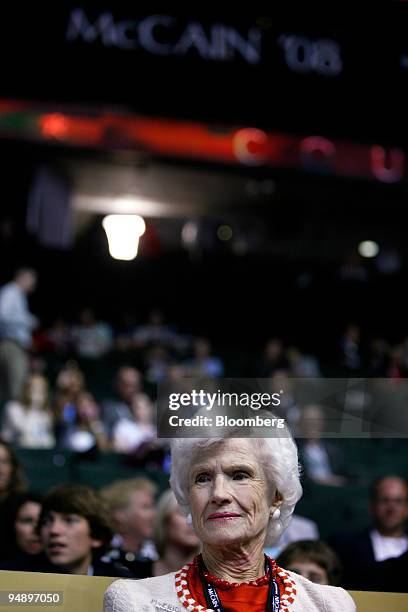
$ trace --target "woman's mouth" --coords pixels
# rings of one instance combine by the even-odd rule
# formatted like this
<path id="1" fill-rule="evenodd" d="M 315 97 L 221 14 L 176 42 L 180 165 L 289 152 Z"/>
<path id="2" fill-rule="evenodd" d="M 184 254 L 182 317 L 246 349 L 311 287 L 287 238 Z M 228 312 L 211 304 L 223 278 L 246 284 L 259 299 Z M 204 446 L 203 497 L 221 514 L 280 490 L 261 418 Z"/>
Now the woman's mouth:
<path id="1" fill-rule="evenodd" d="M 226 512 L 222 513 L 218 512 L 210 515 L 209 515 L 208 519 L 211 520 L 227 519 L 238 518 L 240 517 L 240 515 L 236 513 Z"/>

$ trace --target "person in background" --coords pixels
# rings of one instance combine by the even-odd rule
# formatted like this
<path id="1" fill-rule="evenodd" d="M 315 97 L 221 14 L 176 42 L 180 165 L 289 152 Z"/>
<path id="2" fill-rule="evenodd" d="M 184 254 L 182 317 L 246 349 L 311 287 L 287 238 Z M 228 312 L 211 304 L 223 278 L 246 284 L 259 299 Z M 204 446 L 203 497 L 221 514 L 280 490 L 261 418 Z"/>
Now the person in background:
<path id="1" fill-rule="evenodd" d="M 102 418 L 109 438 L 112 438 L 113 429 L 117 422 L 126 419 L 133 422 L 133 415 L 131 406 L 135 395 L 138 394 L 143 395 L 141 375 L 137 369 L 129 366 L 121 366 L 116 374 L 115 381 L 115 397 L 102 401 Z"/>
<path id="2" fill-rule="evenodd" d="M 184 515 L 180 511 L 177 501 L 173 492 L 169 489 L 162 494 L 158 501 L 157 510 L 154 539 L 159 558 L 153 565 L 153 575 L 156 576 L 167 574 L 169 572 L 176 571 L 182 566 L 192 561 L 195 555 L 200 552 L 201 544 L 199 539 Z"/>
<path id="3" fill-rule="evenodd" d="M 64 318 L 58 317 L 50 328 L 46 332 L 50 350 L 61 357 L 68 356 L 73 352 L 73 336 L 71 327 Z"/>
<path id="4" fill-rule="evenodd" d="M 276 557 L 288 546 L 293 543 L 302 540 L 309 540 L 314 541 L 319 540 L 319 532 L 318 525 L 313 521 L 305 517 L 295 514 L 293 514 L 286 530 L 281 535 L 274 547 L 266 548 L 265 553 L 271 556 Z"/>
<path id="5" fill-rule="evenodd" d="M 54 428 L 54 419 L 50 408 L 49 399 L 48 381 L 45 377 L 37 374 L 30 374 L 25 383 L 20 400 L 11 400 L 5 405 L 4 410 L 1 435 L 4 440 L 12 444 L 25 448 L 51 448 L 55 445 Z"/>
<path id="6" fill-rule="evenodd" d="M 401 344 L 390 347 L 388 355 L 388 362 L 386 368 L 385 377 L 396 380 L 407 378 L 408 370 L 406 366 L 404 351 L 404 346 Z"/>
<path id="7" fill-rule="evenodd" d="M 56 387 L 54 401 L 54 406 L 56 422 L 56 436 L 58 445 L 64 447 L 66 443 L 68 433 L 75 425 L 77 417 L 77 411 L 78 399 L 83 391 L 85 391 L 85 379 L 83 374 L 79 369 L 76 361 L 68 361 L 59 372 L 56 379 Z"/>
<path id="8" fill-rule="evenodd" d="M 319 366 L 317 359 L 310 355 L 303 354 L 296 346 L 291 346 L 287 349 L 286 354 L 289 364 L 291 375 L 296 378 L 321 378 L 322 375 Z"/>
<path id="9" fill-rule="evenodd" d="M 176 335 L 172 327 L 165 324 L 164 319 L 164 315 L 162 311 L 158 309 L 152 309 L 149 314 L 147 324 L 141 326 L 136 329 L 134 336 L 134 348 L 144 348 L 153 344 L 160 344 L 171 347 L 176 340 Z"/>
<path id="10" fill-rule="evenodd" d="M 11 399 L 17 399 L 21 394 L 23 386 L 29 372 L 29 358 L 28 353 L 32 343 L 32 333 L 39 323 L 38 319 L 30 313 L 26 296 L 35 290 L 37 283 L 37 274 L 32 268 L 21 268 L 16 273 L 13 281 L 6 284 L 0 290 L 0 398 L 4 401 Z"/>
<path id="11" fill-rule="evenodd" d="M 137 323 L 135 315 L 133 312 L 126 312 L 121 315 L 118 327 L 116 328 L 115 341 L 115 350 L 125 352 L 132 351 L 134 348 L 134 336 L 136 332 L 137 328 Z"/>
<path id="12" fill-rule="evenodd" d="M 256 371 L 257 377 L 264 378 L 269 378 L 276 370 L 287 370 L 289 366 L 288 361 L 284 354 L 284 348 L 281 340 L 277 338 L 272 338 L 266 343 L 262 357 L 257 366 Z"/>
<path id="13" fill-rule="evenodd" d="M 277 563 L 284 568 L 302 576 L 315 583 L 326 585 L 339 586 L 341 582 L 341 574 L 342 570 L 340 561 L 335 552 L 327 545 L 321 541 L 307 540 L 302 540 L 293 543 L 283 550 L 277 559 Z"/>
<path id="14" fill-rule="evenodd" d="M 112 547 L 108 554 L 110 559 L 118 560 L 124 565 L 138 578 L 152 576 L 152 562 L 158 559 L 157 552 L 153 542 L 154 526 L 156 515 L 156 509 L 154 497 L 157 488 L 148 478 L 140 477 L 133 479 L 128 479 L 114 482 L 101 490 L 101 494 L 109 508 L 117 527 L 117 532 L 112 542 Z"/>
<path id="15" fill-rule="evenodd" d="M 193 358 L 185 363 L 185 367 L 190 377 L 201 377 L 218 378 L 223 376 L 224 372 L 224 366 L 220 358 L 211 355 L 211 345 L 208 339 L 204 338 L 198 338 L 194 341 L 193 348 Z"/>
<path id="16" fill-rule="evenodd" d="M 340 341 L 341 364 L 348 373 L 355 373 L 361 370 L 363 364 L 362 360 L 361 343 L 361 331 L 359 326 L 354 324 L 349 324 L 344 331 Z"/>
<path id="17" fill-rule="evenodd" d="M 300 413 L 299 432 L 301 440 L 299 442 L 299 453 L 301 462 L 304 468 L 305 476 L 312 481 L 318 484 L 333 486 L 343 486 L 347 481 L 345 474 L 346 469 L 345 462 L 340 450 L 323 439 L 325 417 L 322 406 L 315 404 L 310 404 L 303 407 Z"/>
<path id="18" fill-rule="evenodd" d="M 73 327 L 72 334 L 75 352 L 82 358 L 95 359 L 101 358 L 113 348 L 113 335 L 111 327 L 107 323 L 96 320 L 94 312 L 90 309 L 86 309 L 81 310 L 79 324 Z"/>
<path id="19" fill-rule="evenodd" d="M 398 567 L 399 563 L 397 559 L 406 555 L 408 548 L 408 536 L 407 532 L 408 518 L 408 482 L 403 478 L 397 476 L 389 475 L 375 480 L 371 487 L 370 502 L 370 507 L 372 518 L 372 527 L 359 534 L 337 534 L 331 539 L 330 543 L 341 559 L 344 569 L 344 585 L 346 589 L 361 590 L 376 590 L 382 569 Z M 405 589 L 405 585 L 396 582 L 385 586 L 385 590 L 397 591 Z"/>
<path id="20" fill-rule="evenodd" d="M 9 560 L 0 564 L 0 569 L 4 570 L 21 571 L 35 571 L 39 565 L 43 565 L 45 558 L 42 553 L 43 549 L 43 545 L 37 530 L 38 522 L 41 510 L 42 500 L 42 496 L 36 493 L 30 492 L 26 492 L 17 496 L 13 504 L 11 514 L 11 520 L 13 527 L 12 541 L 9 550 Z"/>
<path id="21" fill-rule="evenodd" d="M 114 426 L 112 434 L 112 443 L 115 451 L 125 453 L 136 452 L 139 447 L 144 443 L 152 442 L 156 440 L 156 429 L 153 423 L 153 405 L 150 399 L 144 394 L 136 393 L 131 402 L 131 408 L 133 420 L 126 418 L 118 420 Z"/>
<path id="22" fill-rule="evenodd" d="M 13 515 L 13 507 L 17 496 L 26 490 L 26 484 L 23 469 L 19 459 L 12 448 L 7 442 L 0 440 L 0 544 L 0 560 L 7 559 L 12 541 L 13 525 L 12 527 Z"/>
<path id="23" fill-rule="evenodd" d="M 368 363 L 368 376 L 372 378 L 382 378 L 386 376 L 388 361 L 389 363 L 389 352 L 390 348 L 388 343 L 383 337 L 375 337 L 370 340 L 367 359 Z"/>
<path id="24" fill-rule="evenodd" d="M 171 363 L 170 353 L 165 345 L 155 344 L 145 350 L 145 365 L 144 369 L 145 373 L 145 379 L 151 384 L 157 385 L 167 377 L 168 369 Z"/>
<path id="25" fill-rule="evenodd" d="M 110 449 L 110 444 L 100 417 L 101 410 L 91 393 L 85 391 L 81 391 L 76 398 L 75 413 L 75 419 L 71 422 L 65 422 L 64 431 L 60 430 L 61 438 L 64 442 L 64 447 L 75 452 L 84 453 L 94 450 L 105 452 Z"/>
<path id="26" fill-rule="evenodd" d="M 43 567 L 39 566 L 37 571 L 68 574 L 122 577 L 132 576 L 125 568 L 116 562 L 103 558 L 103 554 L 108 546 L 113 534 L 113 530 L 110 515 L 101 497 L 89 487 L 79 484 L 64 484 L 54 488 L 45 496 L 39 520 L 39 532 L 42 540 L 47 561 Z"/>

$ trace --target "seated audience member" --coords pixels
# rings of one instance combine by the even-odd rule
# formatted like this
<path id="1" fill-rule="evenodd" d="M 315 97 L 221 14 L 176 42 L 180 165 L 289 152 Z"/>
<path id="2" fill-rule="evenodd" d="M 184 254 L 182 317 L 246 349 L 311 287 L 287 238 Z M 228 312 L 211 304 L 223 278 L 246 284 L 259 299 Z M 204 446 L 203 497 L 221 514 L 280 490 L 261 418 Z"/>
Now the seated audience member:
<path id="1" fill-rule="evenodd" d="M 307 540 L 303 540 L 293 543 L 283 550 L 276 560 L 279 566 L 296 573 L 315 583 L 336 586 L 340 586 L 341 576 L 341 564 L 336 554 L 331 548 L 321 541 Z"/>
<path id="2" fill-rule="evenodd" d="M 144 368 L 146 380 L 152 384 L 158 384 L 166 378 L 168 374 L 168 369 L 171 364 L 171 358 L 168 349 L 164 346 L 156 343 L 146 350 Z"/>
<path id="3" fill-rule="evenodd" d="M 408 573 L 408 551 L 398 557 L 390 558 L 384 561 L 377 562 L 369 567 L 370 585 L 370 590 L 373 590 L 383 592 L 401 592 L 406 593 L 407 591 L 406 581 Z"/>
<path id="4" fill-rule="evenodd" d="M 277 407 L 276 413 L 279 417 L 284 418 L 287 423 L 295 430 L 300 418 L 300 410 L 296 396 L 293 380 L 289 371 L 290 370 L 276 369 L 271 374 L 268 381 L 267 380 L 268 389 L 271 394 L 275 393 L 279 393 L 281 396 L 279 407 Z M 281 390 L 284 390 L 283 394 L 281 394 Z"/>
<path id="5" fill-rule="evenodd" d="M 193 344 L 193 356 L 191 360 L 187 361 L 184 365 L 189 377 L 198 377 L 219 378 L 223 376 L 224 372 L 224 366 L 220 358 L 211 355 L 211 345 L 208 339 L 204 338 L 197 338 Z"/>
<path id="6" fill-rule="evenodd" d="M 371 490 L 371 501 L 372 527 L 359 534 L 338 534 L 332 538 L 331 544 L 339 555 L 344 569 L 344 584 L 345 588 L 357 590 L 378 590 L 379 579 L 385 575 L 390 576 L 394 568 L 402 574 L 402 568 L 407 566 L 408 537 L 407 533 L 408 513 L 408 484 L 405 479 L 395 476 L 388 476 L 377 479 L 374 483 Z M 407 586 L 392 580 L 388 585 L 383 579 L 380 590 L 406 592 Z"/>
<path id="7" fill-rule="evenodd" d="M 13 529 L 12 524 L 13 518 L 13 506 L 18 495 L 26 490 L 25 480 L 22 466 L 17 456 L 11 447 L 7 442 L 0 440 L 0 561 L 8 558 L 12 537 Z"/>
<path id="8" fill-rule="evenodd" d="M 403 345 L 396 345 L 390 347 L 388 357 L 388 361 L 385 374 L 387 378 L 394 379 L 407 378 L 408 372 L 406 365 Z"/>
<path id="9" fill-rule="evenodd" d="M 177 501 L 173 492 L 169 489 L 162 494 L 158 501 L 154 540 L 159 555 L 159 559 L 153 563 L 153 575 L 157 576 L 166 574 L 178 570 L 178 568 L 192 561 L 195 556 L 200 552 L 201 545 L 199 539 L 185 517 L 180 510 Z"/>
<path id="10" fill-rule="evenodd" d="M 256 368 L 256 375 L 261 378 L 268 378 L 277 370 L 288 370 L 289 364 L 284 354 L 283 345 L 280 339 L 274 338 L 268 341 L 264 349 L 263 355 Z"/>
<path id="11" fill-rule="evenodd" d="M 119 421 L 125 419 L 133 422 L 133 415 L 131 407 L 132 401 L 136 394 L 144 395 L 142 391 L 142 384 L 140 372 L 135 368 L 128 366 L 121 366 L 116 374 L 115 381 L 115 396 L 102 402 L 102 416 L 108 436 L 111 437 L 115 424 Z"/>
<path id="12" fill-rule="evenodd" d="M 17 496 L 11 508 L 12 538 L 10 541 L 9 552 L 9 560 L 0 564 L 0 569 L 4 570 L 23 571 L 36 571 L 37 567 L 43 565 L 45 560 L 42 553 L 43 549 L 43 545 L 37 530 L 38 522 L 41 510 L 42 497 L 35 493 L 27 492 Z"/>
<path id="13" fill-rule="evenodd" d="M 76 361 L 68 361 L 59 372 L 57 376 L 54 404 L 56 419 L 56 428 L 57 442 L 63 444 L 64 442 L 63 437 L 66 430 L 66 426 L 75 422 L 77 401 L 79 396 L 85 389 L 85 379 L 83 374 L 79 369 Z"/>
<path id="14" fill-rule="evenodd" d="M 38 571 L 46 572 L 88 575 L 122 577 L 131 577 L 130 573 L 119 563 L 103 558 L 103 554 L 111 541 L 113 530 L 109 513 L 101 497 L 88 486 L 77 484 L 64 484 L 54 488 L 45 496 L 39 520 L 39 531 L 42 540 L 47 561 Z"/>
<path id="15" fill-rule="evenodd" d="M 54 428 L 54 419 L 49 405 L 48 388 L 48 383 L 45 377 L 37 374 L 31 374 L 25 382 L 22 395 L 20 400 L 12 400 L 7 403 L 4 408 L 3 421 L 1 434 L 3 439 L 12 444 L 26 448 L 51 448 L 55 445 Z"/>
<path id="16" fill-rule="evenodd" d="M 90 393 L 81 390 L 76 399 L 75 412 L 72 419 L 66 421 L 60 424 L 60 442 L 63 447 L 76 452 L 84 453 L 96 449 L 103 452 L 109 450 L 110 446 L 103 424 L 100 417 L 100 408 Z"/>
<path id="17" fill-rule="evenodd" d="M 83 309 L 80 314 L 80 321 L 78 325 L 73 327 L 72 333 L 75 351 L 80 357 L 92 359 L 97 359 L 102 357 L 113 348 L 113 334 L 109 325 L 104 322 L 96 321 L 94 313 L 91 309 Z"/>
<path id="18" fill-rule="evenodd" d="M 318 362 L 315 358 L 310 355 L 302 354 L 298 348 L 294 346 L 291 346 L 287 349 L 286 354 L 289 364 L 289 368 L 292 376 L 296 378 L 319 378 L 322 376 Z"/>
<path id="19" fill-rule="evenodd" d="M 61 370 L 57 377 L 55 398 L 54 402 L 56 417 L 56 435 L 58 447 L 67 448 L 79 452 L 86 452 L 94 448 L 106 451 L 108 444 L 104 426 L 99 414 L 100 410 L 92 395 L 85 391 L 85 378 L 75 361 L 69 361 Z"/>
<path id="20" fill-rule="evenodd" d="M 313 521 L 297 514 L 293 514 L 286 530 L 284 531 L 274 547 L 265 549 L 266 554 L 269 554 L 274 557 L 281 553 L 288 545 L 301 540 L 312 540 L 314 541 L 319 540 L 319 530 L 317 524 Z"/>
<path id="21" fill-rule="evenodd" d="M 136 393 L 133 398 L 130 406 L 133 417 L 133 421 L 128 418 L 119 419 L 113 427 L 112 438 L 112 444 L 115 451 L 124 453 L 135 452 L 144 443 L 156 440 L 156 429 L 153 423 L 153 406 L 151 400 L 144 394 Z"/>
<path id="22" fill-rule="evenodd" d="M 359 326 L 354 324 L 349 324 L 344 331 L 340 341 L 340 353 L 341 365 L 347 372 L 354 373 L 359 371 L 362 367 L 361 338 L 361 331 Z"/>
<path id="23" fill-rule="evenodd" d="M 116 350 L 121 351 L 131 351 L 134 347 L 134 337 L 137 329 L 136 322 L 136 316 L 132 313 L 129 312 L 122 314 L 121 319 L 118 326 L 115 331 L 116 331 L 115 338 L 115 346 Z"/>
<path id="24" fill-rule="evenodd" d="M 173 381 L 180 380 L 188 376 L 188 374 L 186 369 L 182 364 L 176 363 L 174 363 L 169 366 L 168 370 L 167 375 L 168 380 Z"/>
<path id="25" fill-rule="evenodd" d="M 153 309 L 149 314 L 147 324 L 139 327 L 136 331 L 134 337 L 134 344 L 135 348 L 144 348 L 149 345 L 156 344 L 160 344 L 171 347 L 177 338 L 176 334 L 170 326 L 164 324 L 164 315 L 159 309 Z"/>
<path id="26" fill-rule="evenodd" d="M 368 376 L 373 378 L 377 377 L 382 378 L 386 376 L 389 352 L 390 348 L 386 340 L 380 337 L 376 337 L 370 340 L 368 351 Z"/>
<path id="27" fill-rule="evenodd" d="M 312 481 L 318 484 L 334 486 L 341 486 L 348 482 L 344 473 L 346 469 L 342 454 L 339 449 L 323 439 L 324 425 L 324 413 L 321 406 L 311 404 L 302 408 L 300 416 L 299 429 L 299 450 L 300 460 L 304 470 L 305 476 Z"/>
<path id="28" fill-rule="evenodd" d="M 158 557 L 153 541 L 154 525 L 156 514 L 154 495 L 157 487 L 148 479 L 139 476 L 139 478 L 117 481 L 101 489 L 101 494 L 109 508 L 117 527 L 117 533 L 112 542 L 112 547 L 108 554 L 109 558 L 118 560 L 130 570 L 132 574 L 139 578 L 152 576 L 152 564 Z"/>
<path id="29" fill-rule="evenodd" d="M 62 356 L 69 355 L 73 350 L 73 338 L 71 326 L 61 317 L 56 319 L 51 328 L 47 329 L 47 336 L 49 345 L 54 354 Z"/>

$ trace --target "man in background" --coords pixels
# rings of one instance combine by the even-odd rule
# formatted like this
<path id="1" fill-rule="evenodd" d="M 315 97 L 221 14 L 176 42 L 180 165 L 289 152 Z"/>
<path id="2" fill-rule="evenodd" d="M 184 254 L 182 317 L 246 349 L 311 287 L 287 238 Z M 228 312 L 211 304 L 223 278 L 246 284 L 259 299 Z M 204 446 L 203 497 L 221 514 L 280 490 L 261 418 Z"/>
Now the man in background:
<path id="1" fill-rule="evenodd" d="M 28 374 L 29 368 L 28 351 L 31 347 L 32 339 L 32 332 L 38 325 L 38 319 L 30 313 L 26 296 L 35 290 L 37 283 L 37 274 L 32 268 L 22 268 L 17 271 L 13 280 L 5 285 L 0 290 L 0 398 L 4 401 L 16 399 L 20 396 L 24 382 Z"/>
<path id="2" fill-rule="evenodd" d="M 140 372 L 135 368 L 128 366 L 121 366 L 116 374 L 115 381 L 115 397 L 104 401 L 102 406 L 103 408 L 102 418 L 109 436 L 111 438 L 115 424 L 121 420 L 128 420 L 132 422 L 134 419 L 131 407 L 134 396 L 139 393 L 142 394 L 142 385 Z"/>
<path id="3" fill-rule="evenodd" d="M 159 558 L 153 542 L 154 527 L 156 515 L 155 497 L 156 487 L 154 483 L 143 477 L 133 478 L 114 482 L 101 490 L 101 495 L 106 502 L 117 527 L 117 533 L 112 541 L 112 548 L 108 554 L 111 559 L 118 560 L 122 565 L 126 566 L 135 577 L 142 578 L 152 576 L 152 563 Z"/>
<path id="4" fill-rule="evenodd" d="M 44 547 L 47 562 L 44 567 L 36 567 L 37 571 L 45 572 L 118 577 L 131 577 L 130 573 L 120 563 L 107 559 L 103 555 L 110 543 L 113 533 L 111 517 L 100 496 L 89 487 L 79 484 L 64 484 L 54 488 L 45 496 L 39 520 L 39 531 Z"/>
<path id="5" fill-rule="evenodd" d="M 378 479 L 372 484 L 370 506 L 372 517 L 372 527 L 359 534 L 343 534 L 336 536 L 332 539 L 331 544 L 340 557 L 344 569 L 343 586 L 351 590 L 379 590 L 378 578 L 388 567 L 396 577 L 397 570 L 401 575 L 402 564 L 406 569 L 408 545 L 408 536 L 406 531 L 408 522 L 408 482 L 401 477 L 390 475 Z M 387 584 L 382 584 L 381 590 L 405 592 L 406 586 L 393 579 Z"/>

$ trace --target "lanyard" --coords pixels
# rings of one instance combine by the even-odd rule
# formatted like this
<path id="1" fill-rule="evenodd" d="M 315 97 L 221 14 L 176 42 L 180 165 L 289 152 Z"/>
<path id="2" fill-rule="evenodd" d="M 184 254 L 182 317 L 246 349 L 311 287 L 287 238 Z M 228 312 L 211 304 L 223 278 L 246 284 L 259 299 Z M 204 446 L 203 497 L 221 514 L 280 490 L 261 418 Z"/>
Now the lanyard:
<path id="1" fill-rule="evenodd" d="M 203 571 L 206 569 L 201 556 L 200 559 L 201 561 L 199 569 L 199 573 L 206 601 L 207 606 L 215 612 L 225 612 L 221 602 L 215 587 L 207 581 L 203 575 Z M 268 612 L 278 612 L 280 607 L 280 594 L 279 587 L 275 579 L 272 578 L 269 583 L 267 602 L 265 610 Z M 268 557 L 265 555 L 265 573 L 271 573 L 272 571 Z"/>

